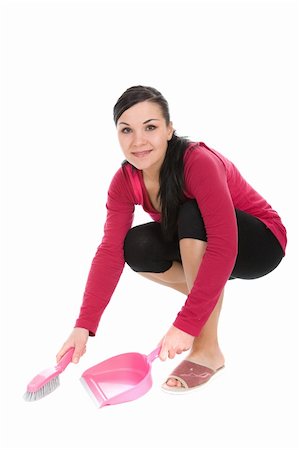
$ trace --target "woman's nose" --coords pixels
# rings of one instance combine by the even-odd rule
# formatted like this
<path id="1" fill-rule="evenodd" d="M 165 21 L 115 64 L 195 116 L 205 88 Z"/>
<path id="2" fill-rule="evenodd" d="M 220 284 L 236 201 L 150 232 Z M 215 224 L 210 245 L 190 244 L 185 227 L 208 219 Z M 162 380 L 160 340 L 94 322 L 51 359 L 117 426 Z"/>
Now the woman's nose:
<path id="1" fill-rule="evenodd" d="M 135 131 L 134 136 L 133 143 L 135 146 L 139 146 L 145 143 L 146 143 L 146 137 L 143 131 Z"/>

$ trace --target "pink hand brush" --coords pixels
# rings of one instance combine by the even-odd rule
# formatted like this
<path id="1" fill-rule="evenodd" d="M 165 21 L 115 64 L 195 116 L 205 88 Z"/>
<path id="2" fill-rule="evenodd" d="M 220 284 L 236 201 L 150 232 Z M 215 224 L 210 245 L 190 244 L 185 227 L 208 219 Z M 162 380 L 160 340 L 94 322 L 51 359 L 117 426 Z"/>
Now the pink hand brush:
<path id="1" fill-rule="evenodd" d="M 27 387 L 27 392 L 23 395 L 24 400 L 30 402 L 38 400 L 53 392 L 60 384 L 59 380 L 59 376 L 66 368 L 72 360 L 72 357 L 74 352 L 74 348 L 70 348 L 61 359 L 58 364 L 53 367 L 46 369 L 36 376 L 30 382 Z"/>

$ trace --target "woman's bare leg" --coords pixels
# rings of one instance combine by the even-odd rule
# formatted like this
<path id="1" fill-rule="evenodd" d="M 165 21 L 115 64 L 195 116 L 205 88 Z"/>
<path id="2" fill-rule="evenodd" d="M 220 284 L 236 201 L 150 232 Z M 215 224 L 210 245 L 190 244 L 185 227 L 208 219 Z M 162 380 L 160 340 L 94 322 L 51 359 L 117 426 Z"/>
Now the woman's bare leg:
<path id="1" fill-rule="evenodd" d="M 141 275 L 150 280 L 171 288 L 176 290 L 188 296 L 188 288 L 186 282 L 185 276 L 182 265 L 178 262 L 174 261 L 171 268 L 166 271 L 161 273 L 143 272 L 138 272 L 139 275 Z"/>
<path id="2" fill-rule="evenodd" d="M 163 273 L 150 273 L 144 272 L 139 274 L 151 280 L 172 288 L 187 295 L 191 290 L 195 281 L 207 244 L 205 242 L 189 238 L 180 240 L 180 249 L 182 264 L 175 262 L 169 270 Z M 224 358 L 219 346 L 218 339 L 218 324 L 224 293 L 223 291 L 215 307 L 199 336 L 195 338 L 192 348 L 188 357 L 188 360 L 201 364 L 216 370 L 224 365 Z M 168 386 L 181 386 L 180 382 L 176 381 L 175 379 L 169 378 L 167 382 Z"/>

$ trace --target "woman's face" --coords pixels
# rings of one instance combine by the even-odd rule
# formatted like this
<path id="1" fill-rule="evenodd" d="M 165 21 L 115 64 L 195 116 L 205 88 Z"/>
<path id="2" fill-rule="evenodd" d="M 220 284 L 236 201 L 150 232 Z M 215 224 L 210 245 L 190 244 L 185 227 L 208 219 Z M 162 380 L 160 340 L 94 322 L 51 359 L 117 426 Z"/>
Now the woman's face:
<path id="1" fill-rule="evenodd" d="M 156 103 L 149 101 L 143 101 L 127 109 L 119 118 L 117 124 L 117 129 L 119 142 L 126 159 L 135 167 L 152 177 L 157 176 L 164 159 L 167 148 L 168 142 L 171 138 L 173 133 L 173 128 L 171 122 L 167 125 L 160 106 Z"/>

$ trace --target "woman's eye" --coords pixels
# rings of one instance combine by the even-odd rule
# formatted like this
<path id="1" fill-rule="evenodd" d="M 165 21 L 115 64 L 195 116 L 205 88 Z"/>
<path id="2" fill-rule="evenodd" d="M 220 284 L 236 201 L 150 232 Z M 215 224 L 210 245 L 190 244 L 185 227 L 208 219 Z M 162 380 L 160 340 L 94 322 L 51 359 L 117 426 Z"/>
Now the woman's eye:
<path id="1" fill-rule="evenodd" d="M 123 132 L 121 133 L 128 134 L 131 130 L 131 129 L 127 127 L 125 129 L 124 127 L 121 131 Z"/>
<path id="2" fill-rule="evenodd" d="M 124 134 L 128 134 L 132 132 L 132 129 L 128 127 L 126 127 L 121 130 L 121 132 Z M 152 131 L 156 129 L 157 127 L 154 125 L 149 125 L 146 127 L 146 131 Z"/>

